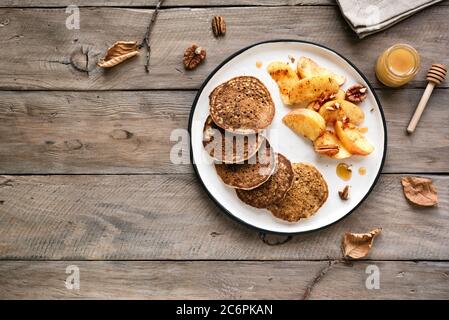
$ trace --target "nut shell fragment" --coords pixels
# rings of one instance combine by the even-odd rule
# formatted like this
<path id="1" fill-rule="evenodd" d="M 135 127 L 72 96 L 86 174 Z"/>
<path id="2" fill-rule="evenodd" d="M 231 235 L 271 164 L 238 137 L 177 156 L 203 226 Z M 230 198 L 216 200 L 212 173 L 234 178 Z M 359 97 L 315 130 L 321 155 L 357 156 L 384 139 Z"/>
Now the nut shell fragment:
<path id="1" fill-rule="evenodd" d="M 438 202 L 437 192 L 433 184 L 431 179 L 420 177 L 415 177 L 410 176 L 406 177 L 402 177 L 402 184 L 405 197 L 411 202 L 419 206 L 435 206 Z"/>
<path id="2" fill-rule="evenodd" d="M 108 49 L 106 55 L 97 62 L 97 66 L 104 68 L 110 68 L 115 66 L 132 57 L 136 56 L 138 53 L 138 46 L 137 42 L 133 41 L 117 41 Z"/>
<path id="3" fill-rule="evenodd" d="M 382 228 L 377 228 L 367 233 L 360 234 L 356 233 L 352 233 L 348 232 L 344 235 L 342 243 L 342 250 L 345 257 L 350 257 L 354 259 L 359 259 L 367 256 L 372 246 L 375 237 L 381 232 Z"/>

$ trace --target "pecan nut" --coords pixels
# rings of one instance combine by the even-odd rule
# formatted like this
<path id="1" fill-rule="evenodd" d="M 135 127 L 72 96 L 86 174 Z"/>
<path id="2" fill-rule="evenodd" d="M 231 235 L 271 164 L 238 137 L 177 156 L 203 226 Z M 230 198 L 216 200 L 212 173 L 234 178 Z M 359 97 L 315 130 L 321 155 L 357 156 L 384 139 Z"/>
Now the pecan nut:
<path id="1" fill-rule="evenodd" d="M 186 69 L 191 70 L 197 67 L 206 57 L 206 51 L 204 48 L 200 47 L 195 44 L 191 45 L 193 46 L 187 48 L 184 53 L 183 62 Z"/>
<path id="2" fill-rule="evenodd" d="M 346 185 L 343 190 L 342 190 L 338 192 L 341 199 L 344 200 L 348 200 L 349 198 L 349 187 L 351 186 L 347 185 Z"/>
<path id="3" fill-rule="evenodd" d="M 320 102 L 318 101 L 315 101 L 311 102 L 308 106 L 308 108 L 312 108 L 313 110 L 318 112 L 320 110 L 321 106 Z"/>
<path id="4" fill-rule="evenodd" d="M 212 29 L 215 36 L 215 37 L 224 36 L 226 32 L 226 24 L 223 17 L 219 16 L 214 16 L 212 20 Z"/>
<path id="5" fill-rule="evenodd" d="M 315 147 L 315 151 L 320 154 L 326 155 L 331 157 L 335 155 L 339 152 L 339 146 L 335 144 L 328 144 L 326 145 L 319 145 Z"/>
<path id="6" fill-rule="evenodd" d="M 332 93 L 331 95 L 327 94 L 322 94 L 314 101 L 312 102 L 307 106 L 318 112 L 322 105 L 328 101 L 336 97 Z"/>
<path id="7" fill-rule="evenodd" d="M 331 111 L 335 111 L 340 109 L 341 107 L 339 102 L 335 102 L 333 105 L 329 106 L 326 107 L 326 110 Z"/>
<path id="8" fill-rule="evenodd" d="M 347 100 L 354 103 L 359 103 L 365 100 L 367 96 L 367 88 L 364 86 L 360 84 L 356 84 L 352 86 L 346 91 L 345 97 L 346 99 Z"/>

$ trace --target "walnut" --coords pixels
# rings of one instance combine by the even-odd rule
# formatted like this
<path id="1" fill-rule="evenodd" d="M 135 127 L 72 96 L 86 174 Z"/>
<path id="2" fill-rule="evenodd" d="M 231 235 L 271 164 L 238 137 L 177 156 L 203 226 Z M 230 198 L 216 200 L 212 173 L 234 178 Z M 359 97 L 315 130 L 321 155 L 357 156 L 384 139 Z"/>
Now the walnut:
<path id="1" fill-rule="evenodd" d="M 365 100 L 367 96 L 367 88 L 364 86 L 360 84 L 355 84 L 347 90 L 345 96 L 346 100 L 347 100 L 354 103 L 359 103 Z"/>
<path id="2" fill-rule="evenodd" d="M 197 67 L 206 57 L 206 50 L 201 47 L 200 47 L 195 44 L 191 45 L 193 46 L 187 48 L 184 53 L 183 62 L 186 69 L 191 70 Z"/>
<path id="3" fill-rule="evenodd" d="M 226 32 L 226 25 L 223 17 L 219 16 L 214 16 L 212 20 L 212 29 L 215 37 L 224 36 Z"/>

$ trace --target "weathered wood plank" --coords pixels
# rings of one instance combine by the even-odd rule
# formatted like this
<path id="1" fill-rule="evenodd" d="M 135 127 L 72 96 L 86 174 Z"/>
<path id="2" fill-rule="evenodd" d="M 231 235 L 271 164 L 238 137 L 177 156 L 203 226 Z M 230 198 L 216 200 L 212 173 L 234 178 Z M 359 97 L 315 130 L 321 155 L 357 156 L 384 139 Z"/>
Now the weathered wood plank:
<path id="1" fill-rule="evenodd" d="M 189 111 L 195 92 L 162 92 L 48 92 L 4 92 L 0 105 L 0 148 L 2 155 L 0 159 L 0 172 L 15 173 L 23 172 L 32 173 L 117 173 L 192 172 L 191 165 L 173 165 L 170 160 L 170 149 L 176 142 L 170 142 L 170 133 L 177 128 L 187 129 Z M 14 163 L 19 164 L 20 168 L 14 168 Z"/>
<path id="2" fill-rule="evenodd" d="M 176 142 L 170 142 L 170 135 L 173 130 L 180 128 L 186 129 L 191 105 L 196 92 L 152 91 L 139 92 L 2 92 L 0 103 L 0 174 L 103 173 L 182 173 L 193 172 L 190 165 L 175 165 L 170 160 L 170 150 Z M 399 91 L 382 90 L 378 92 L 386 113 L 389 141 L 385 172 L 449 172 L 449 126 L 447 116 L 447 107 L 449 100 L 446 89 L 435 91 L 429 106 L 420 123 L 417 131 L 411 136 L 407 135 L 405 129 L 422 92 L 419 88 Z"/>
<path id="3" fill-rule="evenodd" d="M 0 263 L 0 299 L 75 299 L 82 298 L 105 299 L 301 299 L 305 298 L 314 299 L 449 299 L 449 262 L 407 262 L 383 261 L 344 263 L 333 264 L 317 283 L 316 278 L 328 265 L 327 261 L 305 262 L 279 261 L 260 262 L 204 261 L 192 262 L 128 261 L 124 262 L 82 261 L 39 262 L 35 261 L 9 261 Z M 70 290 L 65 287 L 66 269 L 68 265 L 77 265 L 80 273 L 80 290 Z M 369 274 L 366 273 L 367 267 L 373 265 L 379 267 L 379 289 L 368 289 L 365 283 Z"/>
<path id="4" fill-rule="evenodd" d="M 294 5 L 336 5 L 335 1 L 331 0 L 181 0 L 165 0 L 163 7 L 194 7 L 235 6 L 271 6 Z M 71 5 L 76 5 L 80 7 L 92 6 L 107 7 L 130 7 L 155 6 L 158 0 L 115 0 L 111 1 L 97 0 L 23 0 L 4 0 L 1 6 L 4 7 L 61 7 Z"/>
<path id="5" fill-rule="evenodd" d="M 181 0 L 165 0 L 163 7 L 194 7 L 247 6 L 277 6 L 312 5 L 336 5 L 335 0 Z M 90 7 L 94 6 L 103 7 L 142 7 L 155 6 L 158 0 L 116 0 L 112 1 L 92 0 L 8 0 L 4 0 L 1 6 L 4 7 L 61 7 L 71 5 L 76 5 L 80 7 Z M 436 5 L 448 5 L 448 1 L 444 1 Z"/>
<path id="6" fill-rule="evenodd" d="M 93 259 L 97 260 L 152 259 L 239 259 L 271 260 L 276 259 L 300 260 L 341 259 L 340 242 L 345 231 L 366 232 L 376 227 L 383 227 L 382 235 L 378 238 L 368 259 L 387 260 L 449 260 L 447 244 L 449 240 L 449 176 L 433 176 L 440 202 L 438 207 L 423 209 L 413 207 L 404 199 L 399 175 L 383 175 L 374 191 L 363 205 L 344 220 L 322 231 L 299 236 L 281 246 L 268 246 L 259 239 L 257 232 L 233 222 L 214 205 L 193 175 L 153 175 L 59 176 L 3 176 L 0 181 L 0 259 Z"/>
<path id="7" fill-rule="evenodd" d="M 313 41 L 326 45 L 338 51 L 354 62 L 377 87 L 373 69 L 376 58 L 383 49 L 396 42 L 406 42 L 415 46 L 422 55 L 422 71 L 408 87 L 424 86 L 427 67 L 433 62 L 447 63 L 446 48 L 449 41 L 449 33 L 440 32 L 449 28 L 449 6 L 432 7 L 384 32 L 359 41 L 342 17 L 336 6 L 297 6 L 290 7 L 215 8 L 205 9 L 169 9 L 161 11 L 152 34 L 152 48 L 151 73 L 147 74 L 144 69 L 144 54 L 111 70 L 100 70 L 95 67 L 95 62 L 108 46 L 118 40 L 141 40 L 146 29 L 151 10 L 108 8 L 81 8 L 81 30 L 68 30 L 65 26 L 67 15 L 64 9 L 0 9 L 0 16 L 10 21 L 0 31 L 0 89 L 24 90 L 29 89 L 105 90 L 112 89 L 197 89 L 208 74 L 227 56 L 239 49 L 259 41 L 281 38 L 289 38 Z M 182 60 L 184 49 L 194 41 L 207 49 L 207 61 L 193 72 L 183 71 Z M 228 31 L 227 36 L 219 40 L 213 37 L 210 28 L 210 18 L 215 15 L 222 15 L 227 19 Z M 89 73 L 78 71 L 71 63 L 73 55 L 81 66 L 89 65 Z"/>

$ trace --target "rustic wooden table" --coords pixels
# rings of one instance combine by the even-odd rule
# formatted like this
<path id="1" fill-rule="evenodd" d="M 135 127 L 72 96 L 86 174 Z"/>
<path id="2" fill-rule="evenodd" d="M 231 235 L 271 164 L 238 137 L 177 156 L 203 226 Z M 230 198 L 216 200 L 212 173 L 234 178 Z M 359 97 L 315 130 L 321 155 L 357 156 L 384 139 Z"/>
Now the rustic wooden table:
<path id="1" fill-rule="evenodd" d="M 405 129 L 425 85 L 426 68 L 435 62 L 448 64 L 449 28 L 449 6 L 447 2 L 434 6 L 382 33 L 360 40 L 350 31 L 333 0 L 210 0 L 167 1 L 160 13 L 152 35 L 151 73 L 144 73 L 144 54 L 111 70 L 101 70 L 95 66 L 99 54 L 117 40 L 140 40 L 145 32 L 155 0 L 11 0 L 3 0 L 0 10 L 0 273 L 0 298 L 284 298 L 291 299 L 312 298 L 407 298 L 449 299 L 449 91 L 447 82 L 436 90 L 415 134 L 408 136 Z M 366 202 L 353 214 L 330 228 L 294 238 L 284 245 L 270 246 L 260 240 L 258 233 L 232 221 L 215 206 L 202 189 L 189 164 L 175 165 L 170 162 L 170 134 L 173 129 L 186 128 L 191 105 L 197 90 L 209 72 L 234 51 L 259 41 L 277 38 L 305 39 L 329 46 L 349 58 L 368 76 L 380 97 L 386 115 L 389 139 L 387 160 L 380 181 Z M 373 71 L 374 60 L 383 49 L 398 42 L 413 44 L 422 55 L 422 70 L 415 80 L 401 90 L 386 89 L 376 81 Z M 412 207 L 403 197 L 400 177 L 408 174 L 432 177 L 439 193 L 440 206 L 424 210 Z M 366 260 L 347 263 L 341 262 L 340 242 L 345 231 L 366 232 L 375 227 L 384 228 Z M 181 62 L 184 48 L 194 41 L 208 49 L 206 62 L 193 72 L 185 72 Z M 68 15 L 65 6 L 74 3 L 80 6 L 80 30 L 69 30 L 64 26 Z M 214 39 L 209 23 L 215 14 L 225 17 L 229 30 L 224 38 Z M 81 275 L 80 290 L 65 288 L 66 267 L 76 265 Z M 365 287 L 367 265 L 376 265 L 380 271 L 380 290 Z"/>

